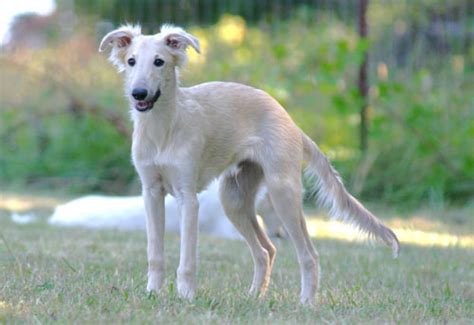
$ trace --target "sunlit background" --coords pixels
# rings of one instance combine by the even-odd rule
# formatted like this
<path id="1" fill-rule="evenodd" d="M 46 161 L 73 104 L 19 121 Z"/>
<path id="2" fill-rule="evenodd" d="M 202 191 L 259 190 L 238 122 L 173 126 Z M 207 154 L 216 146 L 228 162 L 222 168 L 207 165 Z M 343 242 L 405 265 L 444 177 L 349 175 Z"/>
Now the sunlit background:
<path id="1" fill-rule="evenodd" d="M 40 15 L 48 15 L 52 13 L 55 8 L 55 4 L 54 0 L 37 0 L 33 1 L 29 0 L 20 0 L 16 1 L 6 1 L 2 3 L 2 9 L 0 12 L 0 43 L 3 44 L 8 43 L 9 39 L 9 35 L 8 32 L 11 24 L 16 16 L 23 14 L 32 13 Z"/>

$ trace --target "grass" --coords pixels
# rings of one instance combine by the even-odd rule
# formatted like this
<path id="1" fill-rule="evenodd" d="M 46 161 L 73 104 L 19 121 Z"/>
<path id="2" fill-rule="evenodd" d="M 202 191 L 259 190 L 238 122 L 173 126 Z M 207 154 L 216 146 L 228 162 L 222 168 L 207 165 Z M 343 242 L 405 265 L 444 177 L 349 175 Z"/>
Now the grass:
<path id="1" fill-rule="evenodd" d="M 246 293 L 251 280 L 252 260 L 244 242 L 218 239 L 202 235 L 200 239 L 198 280 L 199 288 L 196 300 L 184 301 L 176 296 L 175 275 L 179 253 L 179 239 L 175 234 L 166 237 L 167 277 L 163 292 L 157 295 L 149 295 L 145 292 L 146 280 L 146 242 L 144 233 L 107 230 L 93 231 L 77 228 L 66 229 L 49 226 L 43 218 L 35 224 L 19 225 L 10 221 L 7 210 L 0 211 L 0 323 L 186 323 L 209 324 L 236 323 L 317 323 L 325 322 L 354 323 L 470 323 L 474 317 L 474 245 L 469 241 L 464 246 L 455 242 L 448 245 L 427 245 L 415 240 L 402 244 L 401 256 L 396 260 L 391 259 L 390 250 L 380 245 L 372 246 L 356 241 L 336 240 L 325 234 L 324 225 L 318 218 L 309 222 L 320 226 L 320 234 L 314 241 L 321 257 L 322 278 L 316 308 L 301 307 L 298 301 L 299 273 L 293 248 L 287 240 L 276 241 L 278 253 L 270 288 L 266 296 L 260 299 L 249 297 Z M 418 231 L 436 234 L 443 232 L 472 241 L 472 208 L 448 213 L 458 216 L 453 223 L 434 217 L 393 218 L 388 221 L 397 229 L 409 230 L 410 224 L 418 225 Z"/>

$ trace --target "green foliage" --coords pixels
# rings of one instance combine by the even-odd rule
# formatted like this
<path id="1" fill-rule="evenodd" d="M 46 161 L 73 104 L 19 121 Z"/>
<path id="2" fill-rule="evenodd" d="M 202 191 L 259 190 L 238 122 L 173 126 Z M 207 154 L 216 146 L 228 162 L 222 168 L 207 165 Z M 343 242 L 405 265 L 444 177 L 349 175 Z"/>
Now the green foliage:
<path id="1" fill-rule="evenodd" d="M 34 125 L 31 120 L 18 131 L 6 136 L 6 141 L 2 146 L 2 155 L 0 161 L 0 177 L 3 182 L 45 186 L 52 185 L 61 186 L 65 181 L 70 191 L 87 189 L 94 190 L 107 190 L 115 193 L 121 186 L 126 185 L 133 179 L 133 169 L 130 162 L 128 140 L 117 134 L 116 130 L 109 124 L 89 116 L 79 117 L 68 115 L 60 115 L 37 121 Z"/>
<path id="2" fill-rule="evenodd" d="M 129 148 L 130 144 L 129 137 L 113 123 L 117 118 L 126 120 L 126 110 L 121 100 L 119 90 L 111 87 L 121 87 L 119 82 L 114 82 L 116 75 L 106 69 L 97 70 L 97 61 L 101 61 L 101 66 L 107 64 L 103 58 L 99 57 L 76 39 L 66 45 L 58 48 L 19 53 L 12 57 L 3 56 L 0 61 L 2 66 L 2 80 L 0 108 L 0 184 L 6 185 L 67 188 L 68 191 L 98 190 L 112 192 L 119 192 L 134 179 L 134 172 L 130 162 Z"/>
<path id="3" fill-rule="evenodd" d="M 470 94 L 474 93 L 472 50 L 468 50 L 465 55 L 443 55 L 443 66 L 436 65 L 432 55 L 425 55 L 417 70 L 406 72 L 383 62 L 372 62 L 369 116 L 370 120 L 369 151 L 364 158 L 359 151 L 359 111 L 361 104 L 356 85 L 357 73 L 365 51 L 377 45 L 377 39 L 369 42 L 359 40 L 353 26 L 321 12 L 314 16 L 314 12 L 302 8 L 293 19 L 281 23 L 271 31 L 249 26 L 241 17 L 225 15 L 213 26 L 188 28 L 201 40 L 202 56 L 190 52 L 190 63 L 181 73 L 184 86 L 212 80 L 236 81 L 256 86 L 270 93 L 286 108 L 300 127 L 319 144 L 343 176 L 349 189 L 368 198 L 385 200 L 406 205 L 426 202 L 465 201 L 472 197 L 474 190 L 474 160 L 473 156 L 474 110 Z M 0 139 L 0 182 L 7 185 L 16 184 L 50 186 L 56 184 L 77 191 L 97 190 L 111 192 L 124 192 L 134 176 L 129 157 L 129 140 L 130 126 L 120 78 L 105 58 L 96 53 L 97 44 L 91 36 L 79 34 L 66 43 L 46 50 L 24 51 L 13 56 L 1 55 L 2 83 L 0 102 Z"/>
<path id="4" fill-rule="evenodd" d="M 212 0 L 183 0 L 177 1 L 151 0 L 74 0 L 74 8 L 78 14 L 98 17 L 116 24 L 120 24 L 126 22 L 140 22 L 147 27 L 157 27 L 163 22 L 173 22 L 179 24 L 191 24 L 195 23 L 206 24 L 215 24 L 223 14 L 238 15 L 250 23 L 273 22 L 289 18 L 292 12 L 302 7 L 320 10 L 326 7 L 323 1 L 302 0 L 280 1 L 245 0 L 234 1 Z M 345 11 L 355 11 L 357 7 L 357 0 L 332 0 L 331 10 L 340 15 Z M 69 1 L 57 0 L 59 8 L 69 8 Z"/>
<path id="5" fill-rule="evenodd" d="M 377 156 L 372 168 L 368 175 L 365 190 L 367 195 L 390 198 L 396 202 L 411 200 L 437 201 L 447 199 L 461 201 L 469 199 L 473 195 L 474 185 L 474 156 L 470 148 L 474 148 L 474 108 L 472 100 L 467 94 L 474 91 L 472 84 L 472 72 L 465 74 L 448 66 L 435 73 L 425 70 L 421 70 L 415 74 L 411 80 L 396 80 L 397 78 L 379 82 L 374 88 L 373 108 L 374 112 L 371 131 L 373 153 Z"/>

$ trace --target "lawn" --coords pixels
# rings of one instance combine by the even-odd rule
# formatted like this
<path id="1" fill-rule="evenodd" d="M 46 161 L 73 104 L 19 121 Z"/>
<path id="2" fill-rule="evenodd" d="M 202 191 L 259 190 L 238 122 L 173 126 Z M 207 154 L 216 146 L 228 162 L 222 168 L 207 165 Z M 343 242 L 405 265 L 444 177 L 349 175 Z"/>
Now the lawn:
<path id="1" fill-rule="evenodd" d="M 474 318 L 474 238 L 472 208 L 447 210 L 442 213 L 422 213 L 400 216 L 395 212 L 388 213 L 387 222 L 401 235 L 402 249 L 400 257 L 393 261 L 389 249 L 379 244 L 371 245 L 348 236 L 351 240 L 344 240 L 346 229 L 327 222 L 319 216 L 310 219 L 310 229 L 318 235 L 313 239 L 321 257 L 322 279 L 316 307 L 310 308 L 299 305 L 299 273 L 293 248 L 287 240 L 275 240 L 278 251 L 270 288 L 264 298 L 250 298 L 246 293 L 251 280 L 252 264 L 250 255 L 244 242 L 213 238 L 202 234 L 200 238 L 198 283 L 199 287 L 196 300 L 184 301 L 176 296 L 175 271 L 178 263 L 179 239 L 177 235 L 166 235 L 167 280 L 162 293 L 150 296 L 145 292 L 146 280 L 146 242 L 144 233 L 107 230 L 94 231 L 78 228 L 65 229 L 52 227 L 44 221 L 49 209 L 44 207 L 39 210 L 40 220 L 33 224 L 19 225 L 12 222 L 5 207 L 0 206 L 0 323 L 196 323 L 200 324 L 245 323 L 319 323 L 323 322 L 356 323 L 471 323 Z"/>

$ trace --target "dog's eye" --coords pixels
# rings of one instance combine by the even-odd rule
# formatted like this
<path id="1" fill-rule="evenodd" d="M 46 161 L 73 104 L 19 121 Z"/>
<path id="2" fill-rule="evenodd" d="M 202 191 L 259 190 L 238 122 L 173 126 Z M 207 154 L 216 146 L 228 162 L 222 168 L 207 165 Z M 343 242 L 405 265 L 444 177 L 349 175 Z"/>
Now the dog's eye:
<path id="1" fill-rule="evenodd" d="M 165 63 L 162 59 L 156 58 L 154 61 L 154 65 L 158 67 L 160 67 Z"/>
<path id="2" fill-rule="evenodd" d="M 128 62 L 129 66 L 134 66 L 136 62 L 137 61 L 133 58 L 129 58 L 127 62 Z"/>

